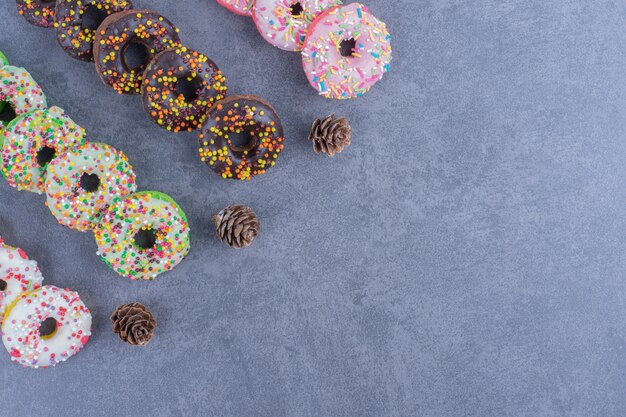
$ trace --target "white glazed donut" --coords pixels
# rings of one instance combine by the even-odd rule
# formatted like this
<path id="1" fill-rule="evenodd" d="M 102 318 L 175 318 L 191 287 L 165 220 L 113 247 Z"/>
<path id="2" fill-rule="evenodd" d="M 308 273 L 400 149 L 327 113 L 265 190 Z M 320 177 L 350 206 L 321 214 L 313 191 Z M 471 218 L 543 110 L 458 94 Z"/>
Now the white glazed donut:
<path id="1" fill-rule="evenodd" d="M 183 260 L 189 251 L 189 225 L 184 212 L 172 198 L 162 193 L 153 191 L 143 191 L 128 196 L 115 202 L 103 216 L 101 221 L 95 229 L 94 234 L 101 258 L 108 266 L 119 274 L 134 280 L 151 280 L 162 273 L 170 270 Z"/>
<path id="2" fill-rule="evenodd" d="M 0 321 L 1 321 L 5 311 L 12 302 L 16 300 L 20 293 L 32 290 L 40 287 L 43 280 L 42 276 L 35 261 L 29 259 L 26 254 L 22 249 L 12 247 L 3 243 L 2 238 L 0 238 L 0 279 L 2 287 L 0 293 Z"/>
<path id="3" fill-rule="evenodd" d="M 65 114 L 63 110 L 54 106 L 49 109 L 35 111 L 24 115 L 13 120 L 2 133 L 3 145 L 0 150 L 2 159 L 2 168 L 1 172 L 8 184 L 19 189 L 39 193 L 44 192 L 44 182 L 47 166 L 54 157 L 68 149 L 84 143 L 84 130 Z"/>
<path id="4" fill-rule="evenodd" d="M 47 200 L 46 204 L 59 223 L 79 231 L 87 231 L 92 230 L 115 198 L 123 197 L 136 191 L 135 175 L 127 157 L 120 151 L 108 145 L 100 143 L 88 143 L 79 147 L 73 148 L 60 155 L 49 164 L 45 185 Z"/>
<path id="5" fill-rule="evenodd" d="M 47 106 L 46 98 L 41 88 L 28 72 L 23 68 L 9 65 L 0 66 L 0 102 L 6 102 L 10 104 L 16 116 L 22 115 L 31 111 L 45 109 Z M 0 133 L 6 123 L 0 121 Z"/>
<path id="6" fill-rule="evenodd" d="M 342 4 L 342 0 L 255 0 L 252 10 L 252 16 L 259 32 L 267 42 L 281 49 L 289 51 L 300 51 L 310 24 L 316 17 L 325 10 L 337 5 Z"/>
<path id="7" fill-rule="evenodd" d="M 21 294 L 10 309 L 6 313 L 2 328 L 2 336 L 3 342 L 13 361 L 27 367 L 37 368 L 53 366 L 68 359 L 79 351 L 87 342 L 91 333 L 91 326 L 92 318 L 88 308 L 84 305 L 77 293 L 52 286 L 44 286 L 33 291 Z M 48 319 L 55 319 L 57 328 L 50 335 L 40 336 L 40 325 Z"/>

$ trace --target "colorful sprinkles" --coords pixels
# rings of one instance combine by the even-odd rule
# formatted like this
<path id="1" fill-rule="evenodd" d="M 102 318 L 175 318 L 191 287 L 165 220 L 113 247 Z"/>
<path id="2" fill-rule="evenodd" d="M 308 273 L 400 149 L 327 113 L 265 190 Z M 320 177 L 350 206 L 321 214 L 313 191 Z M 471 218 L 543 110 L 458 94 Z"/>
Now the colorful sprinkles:
<path id="1" fill-rule="evenodd" d="M 84 144 L 84 131 L 58 107 L 54 106 L 49 109 L 31 112 L 16 118 L 9 124 L 2 134 L 4 143 L 1 150 L 2 162 L 2 167 L 1 171 L 8 184 L 21 190 L 25 190 L 41 194 L 44 190 L 44 184 L 47 163 L 55 156 L 73 147 Z"/>
<path id="2" fill-rule="evenodd" d="M 4 282 L 4 287 L 0 294 L 0 322 L 1 322 L 5 312 L 8 308 L 18 297 L 21 293 L 39 288 L 41 286 L 43 279 L 38 267 L 37 262 L 29 259 L 23 250 L 6 245 L 0 237 L 0 280 Z"/>
<path id="3" fill-rule="evenodd" d="M 11 105 L 16 115 L 21 115 L 35 110 L 44 109 L 47 107 L 46 97 L 38 84 L 37 84 L 28 71 L 23 68 L 9 65 L 5 65 L 0 68 L 0 102 L 5 102 Z M 7 123 L 0 120 L 0 133 Z"/>
<path id="4" fill-rule="evenodd" d="M 79 231 L 86 231 L 93 230 L 97 225 L 104 211 L 108 209 L 114 199 L 136 192 L 135 175 L 127 157 L 120 151 L 108 145 L 100 143 L 89 143 L 82 146 L 73 148 L 62 154 L 50 163 L 45 185 L 47 200 L 46 205 L 61 224 Z"/>
<path id="5" fill-rule="evenodd" d="M 32 368 L 44 368 L 52 366 L 64 361 L 79 352 L 90 338 L 92 318 L 89 310 L 80 299 L 78 293 L 53 286 L 43 286 L 32 291 L 21 293 L 7 311 L 2 326 L 2 340 L 13 362 Z M 57 327 L 51 335 L 44 336 L 40 335 L 40 325 L 48 319 L 54 319 Z"/>
<path id="6" fill-rule="evenodd" d="M 219 4 L 233 12 L 240 15 L 249 16 L 251 15 L 251 11 L 254 4 L 254 0 L 217 0 L 218 4 Z"/>
<path id="7" fill-rule="evenodd" d="M 214 62 L 204 55 L 182 46 L 177 48 L 166 50 L 160 53 L 151 61 L 144 74 L 144 84 L 142 90 L 143 105 L 146 112 L 158 125 L 175 132 L 184 131 L 192 131 L 198 128 L 210 108 L 215 102 L 224 98 L 227 93 L 226 79 Z M 187 86 L 187 91 L 179 91 L 183 86 Z"/>
<path id="8" fill-rule="evenodd" d="M 185 257 L 189 250 L 189 228 L 186 217 L 176 202 L 166 195 L 155 191 L 132 194 L 136 191 L 135 176 L 127 157 L 121 152 L 105 144 L 99 143 L 85 143 L 84 130 L 77 125 L 58 106 L 48 109 L 37 109 L 14 118 L 0 134 L 1 172 L 9 184 L 19 189 L 40 193 L 46 191 L 47 205 L 59 223 L 80 231 L 95 230 L 103 260 L 117 272 L 135 279 L 154 279 L 159 273 L 172 269 Z M 121 230 L 115 223 L 126 212 L 130 217 L 123 218 L 122 223 L 154 230 L 154 244 L 142 249 L 135 244 L 133 252 L 124 251 L 117 256 L 116 236 Z M 17 102 L 28 90 L 20 88 L 1 90 L 12 103 Z M 5 66 L 6 72 L 4 85 L 15 85 L 14 67 Z M 31 78 L 20 75 L 23 85 L 36 85 Z M 22 277 L 14 276 L 14 282 L 23 282 Z M 37 97 L 44 97 L 37 85 Z M 45 107 L 45 99 L 37 104 Z M 2 266 L 2 256 L 0 252 L 0 273 Z M 29 100 L 30 105 L 37 101 Z M 126 259 L 127 255 L 134 259 Z"/>
<path id="9" fill-rule="evenodd" d="M 189 228 L 186 216 L 182 210 L 171 197 L 159 192 L 147 191 L 133 194 L 117 201 L 104 215 L 94 233 L 102 260 L 112 269 L 122 276 L 135 280 L 151 280 L 161 273 L 170 270 L 183 260 L 189 250 Z M 153 238 L 149 245 L 139 246 L 138 233 L 152 234 Z"/>
<path id="10" fill-rule="evenodd" d="M 341 0 L 255 0 L 252 12 L 252 16 L 259 32 L 267 42 L 281 49 L 289 51 L 300 51 L 310 24 L 318 15 L 329 8 L 342 4 Z"/>
<path id="11" fill-rule="evenodd" d="M 55 1 L 27 0 L 16 0 L 17 9 L 19 14 L 23 16 L 28 22 L 36 26 L 47 28 L 53 27 L 55 12 Z"/>
<path id="12" fill-rule="evenodd" d="M 304 43 L 302 54 L 303 66 L 310 83 L 323 97 L 335 99 L 346 99 L 360 97 L 382 78 L 384 73 L 389 70 L 392 57 L 391 38 L 385 24 L 372 15 L 365 6 L 359 3 L 353 3 L 346 6 L 333 8 L 321 15 L 311 26 Z M 342 56 L 342 42 L 352 42 L 353 48 L 347 56 Z"/>
<path id="13" fill-rule="evenodd" d="M 232 96 L 216 103 L 210 111 L 203 124 L 199 138 L 199 151 L 201 159 L 214 171 L 225 179 L 249 180 L 254 176 L 263 174 L 274 165 L 284 146 L 284 137 L 282 125 L 279 118 L 271 105 L 259 97 L 250 95 Z M 242 145 L 234 143 L 235 136 L 243 137 L 248 142 Z"/>
<path id="14" fill-rule="evenodd" d="M 169 20 L 157 12 L 145 10 L 123 12 L 110 16 L 101 24 L 96 35 L 94 50 L 96 69 L 104 83 L 110 86 L 120 94 L 140 94 L 142 83 L 143 73 L 147 65 L 155 55 L 167 49 L 179 47 L 181 43 L 178 34 L 179 29 L 174 26 Z M 147 55 L 145 62 L 136 68 L 130 68 L 125 61 L 125 53 L 130 44 L 138 44 L 144 48 Z"/>
<path id="15" fill-rule="evenodd" d="M 109 15 L 126 10 L 132 9 L 133 5 L 130 1 L 122 0 L 57 0 L 55 25 L 57 40 L 61 47 L 72 57 L 80 60 L 89 61 L 93 60 L 92 46 L 95 38 L 98 21 L 94 26 L 89 26 L 85 24 L 84 17 L 87 12 L 92 12 L 102 20 Z"/>

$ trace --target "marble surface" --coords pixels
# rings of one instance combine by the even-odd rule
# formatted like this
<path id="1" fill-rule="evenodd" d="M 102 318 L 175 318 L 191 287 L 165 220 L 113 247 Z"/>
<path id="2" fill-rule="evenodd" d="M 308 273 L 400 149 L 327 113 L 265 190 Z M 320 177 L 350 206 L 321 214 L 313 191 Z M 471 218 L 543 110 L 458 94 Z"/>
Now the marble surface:
<path id="1" fill-rule="evenodd" d="M 57 46 L 53 31 L 32 27 L 17 14 L 13 0 L 0 3 L 0 47 L 14 64 L 25 66 L 42 85 L 51 104 L 62 107 L 87 130 L 89 140 L 106 142 L 123 150 L 134 164 L 140 189 L 156 189 L 172 195 L 187 212 L 192 228 L 192 251 L 183 264 L 154 282 L 132 282 L 115 275 L 97 258 L 94 238 L 59 226 L 39 196 L 0 185 L 0 235 L 38 260 L 47 283 L 77 290 L 94 314 L 93 336 L 83 351 L 64 364 L 48 370 L 22 369 L 1 355 L 1 416 L 154 416 L 383 417 L 626 416 L 626 146 L 626 4 L 620 1 L 520 0 L 367 0 L 372 12 L 387 23 L 394 38 L 392 71 L 367 96 L 352 102 L 322 100 L 308 85 L 297 54 L 281 51 L 262 41 L 251 20 L 230 13 L 211 0 L 136 0 L 136 7 L 157 9 L 179 26 L 184 43 L 210 56 L 227 75 L 230 93 L 256 93 L 273 103 L 284 122 L 288 141 L 275 169 L 247 184 L 221 180 L 198 160 L 195 134 L 169 135 L 144 116 L 138 97 L 119 96 L 101 83 L 91 64 L 72 60 Z M 262 221 L 262 233 L 250 248 L 238 252 L 220 243 L 210 225 L 210 215 L 232 202 L 252 205 Z M 143 301 L 159 321 L 155 339 L 144 349 L 123 344 L 111 330 L 109 315 L 119 303 Z M 333 112 L 348 117 L 354 126 L 353 146 L 332 159 L 314 154 L 306 136 L 313 119 Z"/>

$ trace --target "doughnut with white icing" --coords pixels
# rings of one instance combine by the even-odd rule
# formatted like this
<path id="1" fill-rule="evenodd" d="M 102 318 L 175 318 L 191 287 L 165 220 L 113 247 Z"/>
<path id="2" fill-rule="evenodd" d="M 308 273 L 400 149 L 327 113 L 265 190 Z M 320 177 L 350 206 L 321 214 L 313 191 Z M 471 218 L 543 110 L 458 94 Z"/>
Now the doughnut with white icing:
<path id="1" fill-rule="evenodd" d="M 100 143 L 88 143 L 81 146 L 70 149 L 53 160 L 48 166 L 45 187 L 47 200 L 46 204 L 59 223 L 79 231 L 88 231 L 95 228 L 103 213 L 112 203 L 115 198 L 126 196 L 136 191 L 135 175 L 127 157 L 120 151 L 108 145 Z"/>
<path id="2" fill-rule="evenodd" d="M 81 300 L 78 293 L 53 286 L 44 286 L 29 292 L 21 293 L 11 307 L 7 310 L 2 326 L 2 339 L 5 347 L 9 353 L 12 361 L 31 368 L 50 367 L 66 360 L 78 352 L 87 342 L 91 333 L 92 318 L 89 310 Z M 39 330 L 43 322 L 53 320 L 54 330 L 49 334 L 42 336 Z"/>
<path id="3" fill-rule="evenodd" d="M 153 191 L 143 191 L 124 197 L 111 206 L 103 216 L 101 221 L 94 231 L 96 241 L 101 258 L 108 266 L 119 274 L 134 280 L 152 280 L 158 275 L 173 268 L 182 261 L 189 251 L 189 225 L 184 212 L 172 198 L 162 193 Z"/>
<path id="4" fill-rule="evenodd" d="M 16 248 L 6 245 L 0 236 L 0 322 L 6 309 L 16 300 L 20 293 L 40 288 L 43 278 L 36 261 L 30 260 L 22 249 Z"/>

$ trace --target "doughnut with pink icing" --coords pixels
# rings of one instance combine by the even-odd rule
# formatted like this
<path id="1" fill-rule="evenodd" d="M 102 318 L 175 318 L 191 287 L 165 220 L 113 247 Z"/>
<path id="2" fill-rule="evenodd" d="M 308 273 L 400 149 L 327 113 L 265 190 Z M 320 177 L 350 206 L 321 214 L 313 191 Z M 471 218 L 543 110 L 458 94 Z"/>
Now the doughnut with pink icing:
<path id="1" fill-rule="evenodd" d="M 372 15 L 366 7 L 358 2 L 345 6 L 335 7 L 323 13 L 311 24 L 303 46 L 302 54 L 303 66 L 309 82 L 323 97 L 335 99 L 348 99 L 362 96 L 366 92 L 383 77 L 383 74 L 389 70 L 392 57 L 391 38 L 385 24 Z"/>
<path id="2" fill-rule="evenodd" d="M 89 310 L 81 300 L 77 293 L 69 290 L 65 290 L 54 286 L 44 286 L 29 292 L 21 293 L 15 302 L 7 311 L 2 326 L 2 339 L 5 347 L 9 353 L 12 361 L 27 367 L 36 368 L 53 366 L 66 360 L 81 350 L 88 340 L 91 333 L 92 318 Z M 48 327 L 48 331 L 42 336 L 42 324 Z"/>
<path id="3" fill-rule="evenodd" d="M 254 4 L 254 0 L 217 0 L 218 4 L 219 4 L 234 13 L 245 16 L 251 16 L 251 10 Z"/>
<path id="4" fill-rule="evenodd" d="M 310 24 L 316 17 L 329 8 L 342 4 L 342 0 L 255 0 L 252 10 L 252 16 L 259 32 L 269 43 L 281 49 L 289 51 L 300 51 Z"/>
<path id="5" fill-rule="evenodd" d="M 1 322 L 5 311 L 18 297 L 21 293 L 39 288 L 43 280 L 43 278 L 35 261 L 29 259 L 23 250 L 6 245 L 0 237 L 0 320 Z"/>

